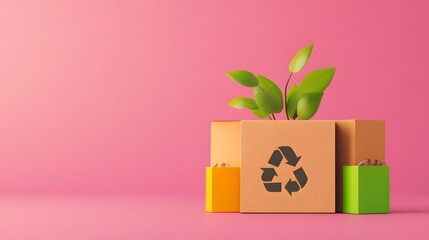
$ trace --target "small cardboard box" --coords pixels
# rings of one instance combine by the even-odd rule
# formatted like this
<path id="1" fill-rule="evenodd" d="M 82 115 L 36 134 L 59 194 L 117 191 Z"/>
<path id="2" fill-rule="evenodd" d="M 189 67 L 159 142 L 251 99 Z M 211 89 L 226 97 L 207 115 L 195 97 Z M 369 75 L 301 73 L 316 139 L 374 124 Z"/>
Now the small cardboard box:
<path id="1" fill-rule="evenodd" d="M 206 212 L 240 212 L 240 168 L 236 167 L 206 167 Z"/>
<path id="2" fill-rule="evenodd" d="M 390 213 L 389 167 L 385 166 L 343 166 L 343 212 L 346 213 L 358 214 L 379 213 Z"/>
<path id="3" fill-rule="evenodd" d="M 213 121 L 211 124 L 211 154 L 210 158 L 211 166 L 213 166 L 216 164 L 226 163 L 233 167 L 240 167 L 240 133 L 241 135 L 240 127 L 241 129 L 240 121 Z"/>
<path id="4" fill-rule="evenodd" d="M 355 166 L 361 161 L 367 159 L 376 160 L 385 160 L 385 125 L 384 121 L 366 120 L 338 120 L 336 123 L 336 212 L 342 212 L 343 182 L 343 167 L 348 165 Z"/>
<path id="5" fill-rule="evenodd" d="M 255 120 L 257 121 L 241 121 L 241 213 L 294 212 L 331 213 L 335 212 L 335 121 L 281 121 Z"/>

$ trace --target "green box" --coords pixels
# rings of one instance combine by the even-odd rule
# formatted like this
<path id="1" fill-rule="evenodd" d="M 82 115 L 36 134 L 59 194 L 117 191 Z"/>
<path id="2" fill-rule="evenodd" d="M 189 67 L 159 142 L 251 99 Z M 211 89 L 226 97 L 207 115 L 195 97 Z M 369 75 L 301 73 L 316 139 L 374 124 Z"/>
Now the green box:
<path id="1" fill-rule="evenodd" d="M 343 212 L 346 213 L 358 214 L 381 213 L 390 213 L 390 184 L 389 167 L 385 166 L 343 166 Z"/>

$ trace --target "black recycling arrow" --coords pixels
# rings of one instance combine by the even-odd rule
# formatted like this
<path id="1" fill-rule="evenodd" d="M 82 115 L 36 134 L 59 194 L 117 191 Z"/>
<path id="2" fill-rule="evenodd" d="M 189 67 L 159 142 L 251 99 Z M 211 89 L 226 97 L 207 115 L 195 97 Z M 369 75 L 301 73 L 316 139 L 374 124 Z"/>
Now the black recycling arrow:
<path id="1" fill-rule="evenodd" d="M 290 178 L 288 182 L 285 187 L 285 188 L 292 197 L 292 192 L 296 192 L 300 190 L 300 187 L 296 181 L 292 181 Z"/>
<path id="2" fill-rule="evenodd" d="M 263 175 L 262 173 L 261 179 L 264 181 L 273 181 L 271 180 L 275 177 L 273 176 L 278 176 L 275 170 L 276 169 L 270 168 L 261 168 L 263 171 Z"/>
<path id="3" fill-rule="evenodd" d="M 281 162 L 283 158 L 283 157 L 279 150 L 275 150 L 272 154 L 272 155 L 269 161 L 267 162 L 270 164 L 277 167 L 280 166 Z"/>
<path id="4" fill-rule="evenodd" d="M 280 150 L 286 159 L 287 160 L 286 164 L 288 164 L 294 167 L 296 166 L 299 161 L 301 157 L 302 156 L 298 157 L 297 156 L 292 148 L 288 146 L 283 146 L 278 148 L 280 149 Z"/>
<path id="5" fill-rule="evenodd" d="M 264 185 L 267 191 L 270 192 L 281 192 L 281 183 L 264 183 Z"/>
<path id="6" fill-rule="evenodd" d="M 308 180 L 307 176 L 303 168 L 301 167 L 293 172 L 295 173 L 294 174 L 302 189 L 305 186 Z"/>

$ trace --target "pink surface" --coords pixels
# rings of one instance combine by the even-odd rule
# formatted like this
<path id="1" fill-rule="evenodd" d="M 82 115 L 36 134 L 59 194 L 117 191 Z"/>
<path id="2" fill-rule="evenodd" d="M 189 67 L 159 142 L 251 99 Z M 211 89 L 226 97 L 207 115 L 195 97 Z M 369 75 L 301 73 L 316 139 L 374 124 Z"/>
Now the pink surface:
<path id="1" fill-rule="evenodd" d="M 32 239 L 54 240 L 61 239 L 67 240 L 76 239 L 82 240 L 91 239 L 125 239 L 129 240 L 140 239 L 251 239 L 368 239 L 426 239 L 429 232 L 427 225 L 429 218 L 429 198 L 416 196 L 401 198 L 396 197 L 392 198 L 392 213 L 376 215 L 316 214 L 244 214 L 234 213 L 212 214 L 204 212 L 204 196 L 158 197 L 72 197 L 38 196 L 16 196 L 0 198 L 0 236 L 1 240 Z"/>
<path id="2" fill-rule="evenodd" d="M 429 83 L 426 72 L 429 53 L 427 26 L 429 19 L 427 1 L 250 1 L 87 1 L 38 1 L 2 0 L 0 6 L 0 193 L 129 193 L 142 194 L 157 193 L 181 195 L 195 193 L 202 194 L 204 190 L 204 167 L 209 164 L 209 135 L 210 121 L 216 119 L 254 119 L 250 113 L 229 108 L 226 103 L 235 96 L 251 94 L 224 76 L 224 71 L 245 69 L 264 74 L 283 86 L 288 72 L 288 62 L 296 51 L 307 44 L 315 44 L 313 54 L 304 72 L 294 77 L 292 81 L 297 83 L 310 70 L 323 67 L 337 66 L 336 77 L 326 93 L 316 119 L 385 119 L 387 124 L 387 161 L 391 167 L 392 195 L 429 192 L 429 181 L 426 147 L 429 139 L 427 93 Z"/>

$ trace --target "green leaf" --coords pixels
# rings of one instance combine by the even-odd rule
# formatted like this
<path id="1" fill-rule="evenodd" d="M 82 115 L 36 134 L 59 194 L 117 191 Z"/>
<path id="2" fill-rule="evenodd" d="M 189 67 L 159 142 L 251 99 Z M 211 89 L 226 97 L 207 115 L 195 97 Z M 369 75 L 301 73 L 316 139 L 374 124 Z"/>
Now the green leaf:
<path id="1" fill-rule="evenodd" d="M 237 97 L 239 98 L 235 98 L 228 103 L 228 105 L 234 108 L 241 109 L 258 109 L 258 108 L 254 100 L 249 98 L 243 97 Z"/>
<path id="2" fill-rule="evenodd" d="M 289 70 L 293 73 L 299 72 L 307 63 L 311 54 L 313 47 L 313 45 L 309 45 L 309 46 L 302 48 L 293 58 L 289 65 Z"/>
<path id="3" fill-rule="evenodd" d="M 267 118 L 268 114 L 265 113 L 260 110 L 256 104 L 255 100 L 254 100 L 250 98 L 242 97 L 237 97 L 239 98 L 235 98 L 228 103 L 229 106 L 239 109 L 250 109 L 254 115 L 255 115 L 260 118 Z"/>
<path id="4" fill-rule="evenodd" d="M 332 81 L 335 73 L 335 68 L 328 68 L 324 69 L 320 69 L 309 73 L 303 80 L 299 86 L 294 85 L 290 89 L 287 94 L 287 113 L 289 117 L 294 118 L 297 114 L 298 104 L 301 98 L 305 95 L 309 93 L 315 93 L 313 92 L 323 93 Z"/>
<path id="5" fill-rule="evenodd" d="M 302 120 L 307 120 L 314 116 L 318 109 L 322 98 L 323 96 L 323 92 L 316 92 L 312 93 L 308 93 L 302 96 L 299 100 L 297 107 L 297 111 L 298 117 Z"/>
<path id="6" fill-rule="evenodd" d="M 267 118 L 269 114 L 264 113 L 259 109 L 255 109 L 251 110 L 253 114 L 260 118 Z"/>
<path id="7" fill-rule="evenodd" d="M 265 114 L 269 114 L 273 113 L 273 107 L 272 109 L 273 103 L 273 101 L 268 93 L 262 91 L 255 95 L 255 101 L 259 109 Z"/>
<path id="8" fill-rule="evenodd" d="M 295 120 L 298 116 L 297 112 L 295 112 L 294 116 L 291 118 Z"/>
<path id="9" fill-rule="evenodd" d="M 236 70 L 238 71 L 233 71 L 225 73 L 230 77 L 230 78 L 242 85 L 248 87 L 255 87 L 259 85 L 257 78 L 250 72 L 243 70 Z"/>
<path id="10" fill-rule="evenodd" d="M 294 119 L 296 118 L 297 110 L 297 106 L 301 95 L 299 91 L 299 87 L 297 85 L 293 85 L 290 89 L 287 94 L 287 104 L 286 102 L 287 108 L 287 112 L 288 116 Z"/>
<path id="11" fill-rule="evenodd" d="M 254 93 L 255 97 L 258 93 L 264 91 L 269 95 L 272 100 L 272 108 L 273 112 L 278 113 L 280 113 L 283 109 L 283 97 L 282 92 L 280 89 L 274 82 L 267 78 L 261 75 L 256 76 L 259 82 L 259 86 L 254 88 Z"/>
<path id="12" fill-rule="evenodd" d="M 298 90 L 298 85 L 295 84 L 293 85 L 292 86 L 289 90 L 287 94 L 287 101 L 289 99 L 290 95 L 294 93 L 294 92 Z"/>
<path id="13" fill-rule="evenodd" d="M 336 68 L 324 68 L 326 69 L 321 69 L 311 72 L 304 78 L 299 86 L 301 91 L 304 93 L 302 94 L 313 92 L 322 92 L 328 87 L 332 80 L 334 76 Z"/>

